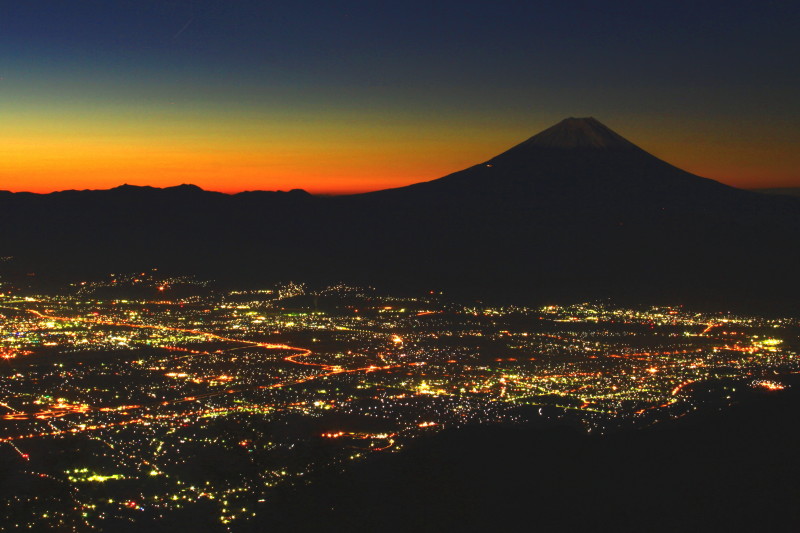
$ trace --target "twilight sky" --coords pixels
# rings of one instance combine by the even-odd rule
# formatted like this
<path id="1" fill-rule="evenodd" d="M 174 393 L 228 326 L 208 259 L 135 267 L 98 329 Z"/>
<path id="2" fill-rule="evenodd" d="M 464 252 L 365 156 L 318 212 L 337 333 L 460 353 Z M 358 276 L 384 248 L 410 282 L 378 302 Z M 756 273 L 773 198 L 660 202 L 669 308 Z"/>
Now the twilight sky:
<path id="1" fill-rule="evenodd" d="M 225 192 L 301 188 L 320 194 L 373 190 L 437 178 L 482 161 L 568 116 L 593 116 L 644 149 L 684 169 L 740 187 L 800 186 L 800 1 L 779 1 L 469 1 L 335 2 L 243 0 L 28 0 L 0 2 L 0 189 L 45 192 L 64 189 L 109 188 L 123 183 L 162 186 L 190 183 Z"/>

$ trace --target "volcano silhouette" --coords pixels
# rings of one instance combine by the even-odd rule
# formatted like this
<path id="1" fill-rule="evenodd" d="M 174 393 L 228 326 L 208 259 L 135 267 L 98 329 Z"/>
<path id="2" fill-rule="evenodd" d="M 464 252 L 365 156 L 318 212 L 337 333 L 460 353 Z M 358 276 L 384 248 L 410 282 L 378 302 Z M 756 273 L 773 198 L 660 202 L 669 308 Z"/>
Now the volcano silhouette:
<path id="1" fill-rule="evenodd" d="M 554 194 L 563 194 L 563 200 L 574 202 L 587 195 L 596 203 L 601 199 L 615 203 L 614 198 L 624 199 L 636 195 L 638 201 L 644 200 L 642 196 L 652 195 L 652 201 L 662 205 L 665 200 L 682 203 L 681 197 L 690 202 L 693 195 L 700 194 L 703 201 L 710 200 L 709 196 L 753 197 L 750 193 L 683 171 L 649 154 L 593 118 L 568 118 L 485 162 L 436 180 L 401 188 L 373 193 L 380 196 L 423 191 L 429 193 L 451 189 L 451 194 L 466 195 L 477 191 L 480 195 L 491 194 L 524 193 L 526 201 L 535 201 L 539 196 L 549 203 L 557 199 Z"/>
<path id="2" fill-rule="evenodd" d="M 491 276 L 493 290 L 508 296 L 514 293 L 583 296 L 612 295 L 646 299 L 651 295 L 674 295 L 689 299 L 753 299 L 798 291 L 791 270 L 799 265 L 800 202 L 787 198 L 770 198 L 688 173 L 644 151 L 593 118 L 568 118 L 485 162 L 433 181 L 354 197 L 354 211 L 375 222 L 365 231 L 377 241 L 390 235 L 397 249 L 408 250 L 408 261 L 397 258 L 409 272 L 420 268 L 436 273 L 436 280 L 464 287 L 483 286 Z"/>

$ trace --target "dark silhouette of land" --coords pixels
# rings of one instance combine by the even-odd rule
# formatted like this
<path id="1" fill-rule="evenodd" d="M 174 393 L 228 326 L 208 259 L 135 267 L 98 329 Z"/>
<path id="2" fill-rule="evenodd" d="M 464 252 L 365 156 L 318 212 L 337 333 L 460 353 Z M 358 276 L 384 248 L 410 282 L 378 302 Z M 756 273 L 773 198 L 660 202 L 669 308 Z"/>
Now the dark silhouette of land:
<path id="1" fill-rule="evenodd" d="M 800 433 L 794 421 L 800 400 L 795 379 L 794 387 L 778 393 L 744 392 L 733 405 L 645 428 L 591 436 L 568 426 L 544 429 L 527 426 L 480 426 L 451 430 L 417 440 L 397 454 L 382 454 L 350 467 L 343 474 L 335 471 L 307 486 L 280 488 L 259 511 L 256 519 L 236 531 L 355 531 L 549 531 L 685 532 L 792 530 L 800 517 L 798 479 L 800 472 L 796 457 Z M 213 524 L 213 508 L 194 509 L 151 523 L 120 526 L 122 532 L 145 526 L 148 531 L 173 531 L 188 527 L 195 531 L 224 531 Z"/>
<path id="2" fill-rule="evenodd" d="M 298 498 L 277 503 L 263 522 L 298 526 L 300 531 L 330 523 L 352 531 L 390 530 L 394 531 L 493 530 L 523 525 L 525 531 L 728 531 L 779 530 L 796 524 L 800 514 L 796 502 L 800 492 L 796 484 L 800 471 L 794 452 L 800 443 L 800 433 L 791 421 L 799 401 L 796 392 L 776 397 L 753 398 L 720 412 L 696 416 L 647 429 L 606 436 L 592 437 L 567 430 L 538 431 L 530 428 L 476 428 L 440 434 L 393 457 L 385 457 L 309 489 Z"/>
<path id="3" fill-rule="evenodd" d="M 44 195 L 0 193 L 0 251 L 14 258 L 17 271 L 64 279 L 154 267 L 169 271 L 197 273 L 225 281 L 247 283 L 289 279 L 325 282 L 340 280 L 374 284 L 395 290 L 443 289 L 455 295 L 534 302 L 608 296 L 639 301 L 669 298 L 672 302 L 769 308 L 793 305 L 800 293 L 795 273 L 800 270 L 800 200 L 782 195 L 766 195 L 731 187 L 683 171 L 643 151 L 594 119 L 567 119 L 490 160 L 436 180 L 396 189 L 339 197 L 316 197 L 302 191 L 220 194 L 188 185 L 163 189 L 127 186 L 103 191 L 66 191 Z"/>

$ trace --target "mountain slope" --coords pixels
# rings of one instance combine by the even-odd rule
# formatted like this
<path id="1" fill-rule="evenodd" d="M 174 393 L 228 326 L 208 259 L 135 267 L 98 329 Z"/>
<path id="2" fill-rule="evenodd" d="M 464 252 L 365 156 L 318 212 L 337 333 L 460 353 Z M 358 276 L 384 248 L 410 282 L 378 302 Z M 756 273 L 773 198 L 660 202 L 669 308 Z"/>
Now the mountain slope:
<path id="1" fill-rule="evenodd" d="M 570 118 L 536 135 L 488 161 L 433 181 L 367 194 L 376 195 L 396 194 L 402 191 L 421 190 L 443 192 L 446 187 L 454 188 L 450 192 L 456 194 L 478 189 L 483 193 L 490 191 L 504 192 L 510 188 L 526 189 L 541 195 L 564 191 L 574 200 L 586 194 L 587 190 L 593 194 L 605 192 L 611 195 L 628 194 L 650 194 L 662 199 L 665 194 L 674 199 L 688 192 L 707 192 L 705 196 L 722 195 L 748 196 L 747 192 L 683 171 L 647 153 L 592 118 L 578 119 Z"/>
<path id="2" fill-rule="evenodd" d="M 530 147 L 559 148 L 565 149 L 582 148 L 587 148 L 621 150 L 640 150 L 635 145 L 592 117 L 584 118 L 576 118 L 570 117 L 536 135 L 498 157 L 503 157 L 515 152 L 524 150 Z"/>

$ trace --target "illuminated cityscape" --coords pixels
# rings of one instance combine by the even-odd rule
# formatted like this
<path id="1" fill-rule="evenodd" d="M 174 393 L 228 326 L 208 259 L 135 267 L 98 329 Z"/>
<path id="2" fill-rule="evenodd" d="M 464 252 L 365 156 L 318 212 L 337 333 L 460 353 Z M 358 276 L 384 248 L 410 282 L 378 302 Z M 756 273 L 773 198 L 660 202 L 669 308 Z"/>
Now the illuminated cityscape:
<path id="1" fill-rule="evenodd" d="M 792 68 L 800 49 L 800 2 L 414 2 L 342 2 L 31 0 L 0 5 L 0 122 L 0 533 L 558 532 L 679 533 L 794 531 L 800 521 L 800 276 L 800 69 Z"/>
<path id="2" fill-rule="evenodd" d="M 169 278 L 152 271 L 72 284 L 58 291 L 27 291 L 0 284 L 0 429 L 0 445 L 6 470 L 0 512 L 0 530 L 104 531 L 200 506 L 213 510 L 215 523 L 233 532 L 255 516 L 276 487 L 311 482 L 321 472 L 339 471 L 368 456 L 400 450 L 411 440 L 447 428 L 479 424 L 512 423 L 569 424 L 593 434 L 646 426 L 706 408 L 726 406 L 740 389 L 772 391 L 788 387 L 787 377 L 800 371 L 797 319 L 700 312 L 680 307 L 623 307 L 605 302 L 529 307 L 457 303 L 438 293 L 409 297 L 388 296 L 374 289 L 337 285 L 315 291 L 298 282 L 247 290 L 225 290 L 190 276 Z"/>

